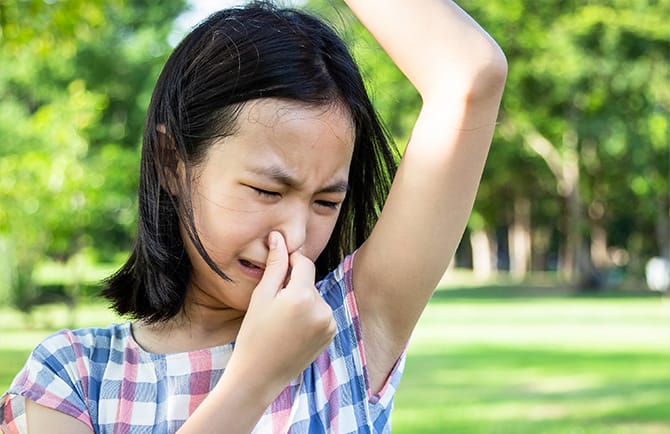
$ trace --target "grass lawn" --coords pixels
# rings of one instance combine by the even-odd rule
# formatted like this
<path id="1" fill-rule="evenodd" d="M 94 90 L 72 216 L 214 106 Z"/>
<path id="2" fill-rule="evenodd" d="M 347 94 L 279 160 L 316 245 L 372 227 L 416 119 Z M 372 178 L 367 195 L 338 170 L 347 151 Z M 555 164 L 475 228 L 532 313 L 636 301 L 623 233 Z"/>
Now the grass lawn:
<path id="1" fill-rule="evenodd" d="M 394 433 L 509 434 L 670 434 L 670 300 L 653 297 L 637 297 L 625 296 L 590 298 L 561 295 L 539 296 L 540 292 L 522 288 L 493 287 L 443 290 L 437 293 L 421 319 L 409 348 L 405 375 L 398 392 L 394 414 Z"/>
<path id="2" fill-rule="evenodd" d="M 670 434 L 670 300 L 653 297 L 627 296 L 587 298 L 541 292 L 533 287 L 492 287 L 449 289 L 438 291 L 422 317 L 409 347 L 405 374 L 398 392 L 394 414 L 394 433 L 507 434 Z M 47 334 L 67 323 L 64 308 L 44 307 L 35 312 L 36 330 L 26 330 L 21 316 L 14 311 L 0 308 L 0 389 L 5 390 L 33 346 Z M 77 310 L 77 325 L 104 325 L 116 319 L 100 305 L 86 305 Z"/>

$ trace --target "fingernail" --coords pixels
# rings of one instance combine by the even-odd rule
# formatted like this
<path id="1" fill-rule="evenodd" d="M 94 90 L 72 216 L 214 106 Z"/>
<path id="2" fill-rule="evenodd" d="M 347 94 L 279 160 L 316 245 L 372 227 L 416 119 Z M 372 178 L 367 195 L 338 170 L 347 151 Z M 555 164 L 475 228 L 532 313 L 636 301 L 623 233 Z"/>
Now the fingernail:
<path id="1" fill-rule="evenodd" d="M 269 248 L 272 250 L 276 249 L 278 241 L 277 240 L 277 235 L 275 232 L 271 232 L 269 235 Z"/>

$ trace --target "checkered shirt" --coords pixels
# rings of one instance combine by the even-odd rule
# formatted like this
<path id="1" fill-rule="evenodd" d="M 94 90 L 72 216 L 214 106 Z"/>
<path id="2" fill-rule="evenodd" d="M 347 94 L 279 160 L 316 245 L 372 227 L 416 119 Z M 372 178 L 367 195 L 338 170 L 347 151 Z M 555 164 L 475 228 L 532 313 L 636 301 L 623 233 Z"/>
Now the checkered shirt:
<path id="1" fill-rule="evenodd" d="M 56 333 L 37 346 L 7 392 L 0 399 L 0 428 L 6 433 L 26 433 L 25 398 L 79 419 L 96 433 L 173 433 L 179 428 L 213 388 L 221 376 L 233 351 L 234 343 L 191 352 L 172 354 L 155 354 L 146 352 L 132 339 L 130 322 L 105 328 L 66 330 Z M 357 307 L 352 288 L 353 254 L 316 286 L 333 310 L 338 332 L 329 347 L 298 377 L 291 382 L 265 411 L 252 433 L 389 433 L 394 394 L 401 377 L 404 364 L 404 353 L 399 359 L 380 392 L 373 395 L 370 390 Z"/>

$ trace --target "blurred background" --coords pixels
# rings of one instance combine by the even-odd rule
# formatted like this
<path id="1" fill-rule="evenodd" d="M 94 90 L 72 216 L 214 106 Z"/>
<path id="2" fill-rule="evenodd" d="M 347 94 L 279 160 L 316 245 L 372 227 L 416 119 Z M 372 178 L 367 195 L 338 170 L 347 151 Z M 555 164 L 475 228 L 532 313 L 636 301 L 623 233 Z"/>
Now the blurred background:
<path id="1" fill-rule="evenodd" d="M 459 3 L 498 41 L 508 57 L 509 75 L 497 129 L 474 210 L 454 260 L 419 325 L 409 351 L 407 372 L 397 400 L 395 432 L 510 433 L 670 433 L 670 336 L 666 333 L 670 312 L 666 295 L 670 282 L 670 66 L 670 0 L 464 0 Z M 186 31 L 212 11 L 233 3 L 177 0 L 0 0 L 0 389 L 5 389 L 33 346 L 50 331 L 64 326 L 102 325 L 116 319 L 98 298 L 99 283 L 125 260 L 135 233 L 139 152 L 145 113 L 154 83 L 167 56 Z M 405 144 L 421 103 L 416 92 L 339 0 L 311 0 L 297 3 L 328 19 L 351 44 L 376 106 L 399 147 Z"/>

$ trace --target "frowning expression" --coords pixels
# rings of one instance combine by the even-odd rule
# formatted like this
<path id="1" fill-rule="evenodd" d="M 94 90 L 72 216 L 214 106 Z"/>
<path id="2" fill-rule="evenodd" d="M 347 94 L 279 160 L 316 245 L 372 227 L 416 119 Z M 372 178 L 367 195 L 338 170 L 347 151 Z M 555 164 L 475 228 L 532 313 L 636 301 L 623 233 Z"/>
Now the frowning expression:
<path id="1" fill-rule="evenodd" d="M 287 100 L 263 99 L 247 103 L 241 110 L 233 135 L 219 140 L 210 147 L 203 163 L 194 168 L 192 183 L 192 203 L 197 231 L 205 248 L 213 260 L 233 282 L 223 280 L 207 265 L 183 231 L 182 235 L 193 267 L 189 288 L 191 299 L 209 305 L 245 310 L 252 292 L 262 275 L 268 253 L 267 236 L 273 230 L 283 233 L 289 252 L 300 249 L 303 254 L 314 261 L 324 249 L 334 229 L 347 188 L 354 138 L 351 116 L 338 104 L 315 106 Z"/>

